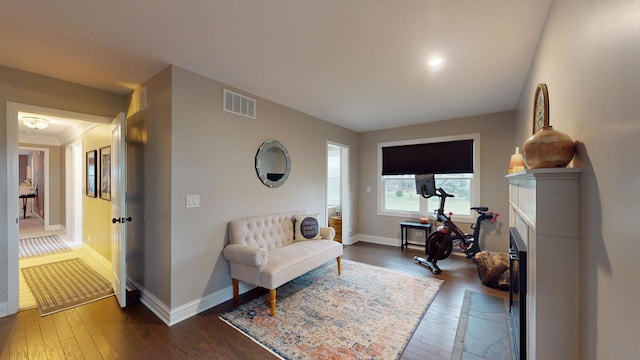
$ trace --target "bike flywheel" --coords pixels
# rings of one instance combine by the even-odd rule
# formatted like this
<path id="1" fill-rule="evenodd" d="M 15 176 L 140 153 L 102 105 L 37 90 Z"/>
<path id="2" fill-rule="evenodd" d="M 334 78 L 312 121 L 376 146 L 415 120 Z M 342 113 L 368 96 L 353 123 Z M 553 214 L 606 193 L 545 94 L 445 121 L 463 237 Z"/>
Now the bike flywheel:
<path id="1" fill-rule="evenodd" d="M 427 246 L 426 250 L 430 257 L 434 255 L 434 260 L 441 260 L 447 258 L 451 254 L 452 250 L 452 241 L 445 241 L 446 236 L 447 235 L 437 231 L 430 234 L 427 240 Z"/>

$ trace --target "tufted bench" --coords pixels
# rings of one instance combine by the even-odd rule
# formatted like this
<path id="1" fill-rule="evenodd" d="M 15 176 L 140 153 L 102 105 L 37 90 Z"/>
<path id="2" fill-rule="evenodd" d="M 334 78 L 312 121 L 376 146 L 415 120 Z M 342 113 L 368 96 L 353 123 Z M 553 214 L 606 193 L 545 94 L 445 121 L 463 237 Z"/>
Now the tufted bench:
<path id="1" fill-rule="evenodd" d="M 239 294 L 239 280 L 248 283 L 265 288 L 270 290 L 270 301 L 272 316 L 276 315 L 276 288 L 324 264 L 333 259 L 337 260 L 338 276 L 341 272 L 340 263 L 340 257 L 343 253 L 342 244 L 334 241 L 335 232 L 334 228 L 318 226 L 319 234 L 316 239 L 294 239 L 294 227 L 296 215 L 300 215 L 300 212 L 284 212 L 274 214 L 255 216 L 232 220 L 229 224 L 229 244 L 225 247 L 223 254 L 230 264 L 230 270 L 233 286 L 233 299 L 237 302 Z"/>

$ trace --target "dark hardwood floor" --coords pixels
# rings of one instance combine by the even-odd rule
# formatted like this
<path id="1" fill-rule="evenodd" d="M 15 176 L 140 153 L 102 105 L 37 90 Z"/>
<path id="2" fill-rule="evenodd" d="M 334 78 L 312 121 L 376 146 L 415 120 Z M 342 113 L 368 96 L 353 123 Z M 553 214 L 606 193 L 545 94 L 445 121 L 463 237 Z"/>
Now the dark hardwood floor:
<path id="1" fill-rule="evenodd" d="M 134 304 L 121 311 L 114 297 L 41 318 L 36 309 L 22 311 L 14 315 L 0 319 L 0 360 L 11 359 L 129 359 L 272 359 L 273 355 L 221 321 L 218 316 L 232 308 L 231 300 L 171 327 L 167 326 L 142 304 Z M 444 273 L 435 276 L 426 268 L 413 261 L 413 256 L 423 254 L 418 250 L 409 249 L 402 252 L 399 248 L 365 243 L 360 243 L 345 247 L 343 258 L 397 270 L 425 277 L 436 277 L 446 281 L 425 315 L 404 352 L 402 359 L 450 359 L 465 291 L 467 289 L 506 298 L 507 293 L 483 286 L 478 277 L 475 263 L 455 254 L 440 262 Z M 241 302 L 267 293 L 261 289 L 255 289 L 240 297 Z"/>

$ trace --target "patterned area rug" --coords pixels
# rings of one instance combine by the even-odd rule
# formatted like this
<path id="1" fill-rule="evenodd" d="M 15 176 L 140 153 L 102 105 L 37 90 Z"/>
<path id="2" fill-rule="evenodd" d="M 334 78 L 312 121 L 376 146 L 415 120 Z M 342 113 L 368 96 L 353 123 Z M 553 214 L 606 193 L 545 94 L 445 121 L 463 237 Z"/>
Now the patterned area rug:
<path id="1" fill-rule="evenodd" d="M 259 297 L 219 317 L 279 357 L 286 359 L 393 359 L 399 358 L 427 309 L 444 282 L 437 279 L 417 277 L 382 268 L 346 260 L 342 260 L 342 275 L 338 276 L 335 262 L 331 262 L 300 277 L 277 289 L 277 317 L 270 316 L 270 306 L 264 297 Z"/>
<path id="2" fill-rule="evenodd" d="M 45 236 L 22 239 L 19 240 L 19 258 L 25 258 L 46 255 L 62 252 L 67 252 L 72 250 L 56 235 L 51 235 L 49 236 Z"/>
<path id="3" fill-rule="evenodd" d="M 24 277 L 36 300 L 41 316 L 47 315 L 104 298 L 113 295 L 112 284 L 78 258 L 25 268 L 21 269 Z"/>

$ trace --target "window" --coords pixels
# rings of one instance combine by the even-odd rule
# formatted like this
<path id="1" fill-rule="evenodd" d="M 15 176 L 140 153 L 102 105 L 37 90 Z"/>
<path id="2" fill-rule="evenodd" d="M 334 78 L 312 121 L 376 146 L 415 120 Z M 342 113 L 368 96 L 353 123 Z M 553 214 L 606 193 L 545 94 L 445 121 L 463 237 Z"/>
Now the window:
<path id="1" fill-rule="evenodd" d="M 330 206 L 338 206 L 342 203 L 340 201 L 341 193 L 341 188 L 340 184 L 341 180 L 341 164 L 340 149 L 334 147 L 330 145 L 328 150 L 327 187 L 327 204 Z"/>
<path id="2" fill-rule="evenodd" d="M 419 139 L 410 141 L 382 143 L 378 144 L 378 160 L 379 169 L 378 174 L 382 174 L 382 147 L 397 146 L 464 140 L 473 140 L 473 167 L 475 171 L 471 173 L 435 174 L 436 188 L 441 187 L 449 193 L 454 194 L 455 198 L 447 198 L 445 206 L 445 212 L 452 211 L 455 219 L 463 221 L 473 221 L 473 215 L 469 207 L 477 206 L 479 202 L 480 166 L 480 138 L 479 134 L 466 135 L 437 138 Z M 438 209 L 440 198 L 435 196 L 427 200 L 415 192 L 415 178 L 413 174 L 403 175 L 380 175 L 378 186 L 378 215 L 405 217 L 416 217 L 431 214 Z"/>
<path id="3" fill-rule="evenodd" d="M 385 210 L 403 212 L 419 212 L 421 195 L 416 193 L 414 175 L 389 175 L 387 176 L 383 176 L 383 187 L 384 191 L 383 198 L 384 206 Z"/>

